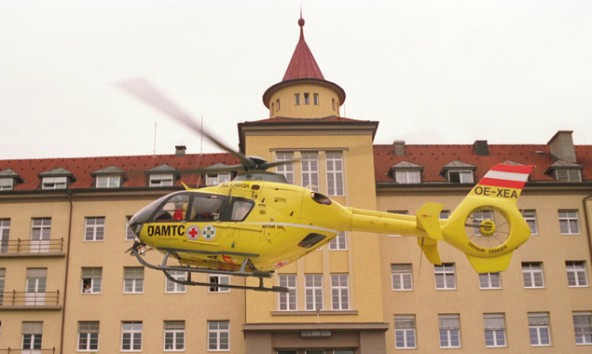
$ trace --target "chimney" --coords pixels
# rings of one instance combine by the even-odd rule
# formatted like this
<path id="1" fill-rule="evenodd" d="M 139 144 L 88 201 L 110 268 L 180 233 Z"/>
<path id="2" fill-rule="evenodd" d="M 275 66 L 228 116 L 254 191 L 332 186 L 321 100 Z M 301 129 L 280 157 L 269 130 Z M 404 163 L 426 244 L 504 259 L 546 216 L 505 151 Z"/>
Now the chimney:
<path id="1" fill-rule="evenodd" d="M 573 131 L 560 130 L 551 138 L 547 144 L 549 146 L 551 155 L 556 159 L 565 161 L 573 163 L 577 163 L 576 158 L 575 150 L 573 142 L 572 135 Z"/>
<path id="2" fill-rule="evenodd" d="M 186 148 L 187 149 L 185 145 L 178 145 L 176 146 L 175 147 L 175 155 L 178 156 L 185 156 L 186 152 Z"/>
<path id="3" fill-rule="evenodd" d="M 403 140 L 396 140 L 393 142 L 394 150 L 394 154 L 397 156 L 404 156 L 405 154 L 405 141 Z"/>
<path id="4" fill-rule="evenodd" d="M 487 140 L 476 140 L 473 145 L 473 149 L 474 153 L 480 156 L 488 156 L 489 154 L 488 144 Z"/>

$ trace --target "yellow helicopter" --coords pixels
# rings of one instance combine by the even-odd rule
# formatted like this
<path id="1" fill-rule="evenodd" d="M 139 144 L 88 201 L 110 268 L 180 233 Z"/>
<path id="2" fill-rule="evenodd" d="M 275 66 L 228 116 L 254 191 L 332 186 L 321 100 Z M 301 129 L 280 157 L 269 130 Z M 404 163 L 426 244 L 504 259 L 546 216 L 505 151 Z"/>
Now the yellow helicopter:
<path id="1" fill-rule="evenodd" d="M 230 149 L 217 139 L 200 128 L 193 120 L 147 82 L 137 79 L 120 82 L 120 87 L 210 139 L 218 146 L 238 157 L 242 164 L 227 169 L 240 172 L 235 180 L 215 186 L 196 189 L 190 188 L 167 195 L 149 204 L 130 219 L 130 228 L 138 238 L 129 251 L 146 267 L 162 271 L 172 281 L 188 285 L 216 286 L 215 284 L 193 281 L 191 273 L 208 273 L 259 278 L 259 286 L 248 286 L 224 284 L 224 288 L 238 288 L 265 291 L 287 291 L 284 287 L 265 286 L 263 279 L 272 277 L 275 270 L 293 262 L 335 238 L 341 232 L 354 231 L 415 236 L 422 251 L 432 264 L 441 264 L 437 243 L 443 240 L 464 253 L 477 273 L 496 272 L 507 269 L 513 251 L 529 239 L 530 230 L 517 207 L 516 203 L 533 167 L 528 165 L 499 164 L 492 167 L 446 220 L 439 218 L 443 205 L 438 203 L 426 203 L 413 215 L 404 215 L 346 207 L 315 191 L 287 183 L 282 175 L 265 171 L 269 168 L 294 161 L 268 162 L 261 158 L 247 157 Z M 162 264 L 151 264 L 142 257 L 148 249 L 155 249 L 164 253 Z M 171 271 L 187 272 L 187 280 L 179 280 L 170 275 Z M 171 257 L 178 261 L 178 265 L 167 264 Z"/>

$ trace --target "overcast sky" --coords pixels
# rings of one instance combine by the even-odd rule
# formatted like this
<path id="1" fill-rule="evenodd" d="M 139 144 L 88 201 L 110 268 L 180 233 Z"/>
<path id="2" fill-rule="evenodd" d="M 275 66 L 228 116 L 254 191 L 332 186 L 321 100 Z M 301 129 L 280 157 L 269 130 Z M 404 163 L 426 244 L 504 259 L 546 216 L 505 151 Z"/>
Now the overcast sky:
<path id="1" fill-rule="evenodd" d="M 592 145 L 592 0 L 478 1 L 421 0 L 353 1 L 336 0 L 186 1 L 24 1 L 0 0 L 0 159 L 124 155 L 173 154 L 175 145 L 187 145 L 189 153 L 218 151 L 189 131 L 116 88 L 112 82 L 139 75 L 155 84 L 174 101 L 234 148 L 238 143 L 236 123 L 269 117 L 261 98 L 265 90 L 282 79 L 298 39 L 300 6 L 305 20 L 305 37 L 326 79 L 339 84 L 348 94 L 341 116 L 380 122 L 375 144 L 388 144 L 403 139 L 409 144 L 470 144 L 479 139 L 495 144 L 546 144 L 557 130 L 574 130 L 574 143 Z"/>

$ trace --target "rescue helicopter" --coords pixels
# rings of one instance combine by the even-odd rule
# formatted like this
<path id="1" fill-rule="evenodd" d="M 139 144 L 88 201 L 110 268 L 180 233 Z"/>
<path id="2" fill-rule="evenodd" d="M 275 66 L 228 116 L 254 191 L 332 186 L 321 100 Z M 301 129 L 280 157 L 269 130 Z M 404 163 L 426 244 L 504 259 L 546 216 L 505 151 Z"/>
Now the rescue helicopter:
<path id="1" fill-rule="evenodd" d="M 396 234 L 416 237 L 421 251 L 432 264 L 442 264 L 437 242 L 444 241 L 463 252 L 476 272 L 481 273 L 504 271 L 508 267 L 512 253 L 530 237 L 530 229 L 517 207 L 517 201 L 534 165 L 498 164 L 492 167 L 472 189 L 447 219 L 439 219 L 443 204 L 429 202 L 420 207 L 412 216 L 344 206 L 324 195 L 307 188 L 287 183 L 283 175 L 267 171 L 271 168 L 294 161 L 269 162 L 257 157 L 248 157 L 230 148 L 199 126 L 196 122 L 149 83 L 141 79 L 132 79 L 117 84 L 124 90 L 207 138 L 219 147 L 239 158 L 241 165 L 227 167 L 225 171 L 238 171 L 238 176 L 232 181 L 198 189 L 185 186 L 185 190 L 171 193 L 154 201 L 136 213 L 130 220 L 130 228 L 137 238 L 129 251 L 143 266 L 162 271 L 169 280 L 183 284 L 216 287 L 216 284 L 191 280 L 191 273 L 205 273 L 258 278 L 259 286 L 224 284 L 224 288 L 237 288 L 264 291 L 288 291 L 282 287 L 265 285 L 264 279 L 271 278 L 275 270 L 293 262 L 329 242 L 342 232 L 357 231 L 384 234 Z M 152 248 L 164 253 L 161 264 L 151 264 L 143 255 Z M 186 279 L 182 280 L 171 276 L 172 271 L 187 273 Z M 177 264 L 169 264 L 170 258 L 177 259 Z"/>

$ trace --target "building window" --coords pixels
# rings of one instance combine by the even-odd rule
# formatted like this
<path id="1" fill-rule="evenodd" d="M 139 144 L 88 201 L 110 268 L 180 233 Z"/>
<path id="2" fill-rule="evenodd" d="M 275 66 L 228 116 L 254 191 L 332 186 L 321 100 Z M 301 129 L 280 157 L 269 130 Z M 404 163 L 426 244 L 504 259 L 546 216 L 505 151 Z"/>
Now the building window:
<path id="1" fill-rule="evenodd" d="M 135 235 L 131 229 L 130 227 L 130 223 L 129 223 L 132 216 L 126 216 L 125 227 L 125 240 L 128 241 L 134 241 L 135 239 Z"/>
<path id="2" fill-rule="evenodd" d="M 392 264 L 391 267 L 392 289 L 396 291 L 406 291 L 413 290 L 413 285 L 412 264 Z"/>
<path id="3" fill-rule="evenodd" d="M 164 321 L 164 351 L 181 351 L 185 350 L 185 321 Z"/>
<path id="4" fill-rule="evenodd" d="M 319 95 L 318 93 L 314 93 L 313 96 L 313 104 L 315 105 L 319 105 Z"/>
<path id="5" fill-rule="evenodd" d="M 562 235 L 567 235 L 580 234 L 579 220 L 578 215 L 578 210 L 559 210 L 559 215 L 560 231 Z"/>
<path id="6" fill-rule="evenodd" d="M 29 306 L 44 305 L 46 296 L 47 276 L 47 268 L 26 268 L 26 284 L 25 305 Z"/>
<path id="7" fill-rule="evenodd" d="M 414 184 L 421 183 L 421 171 L 417 169 L 398 169 L 396 170 L 395 171 L 395 180 L 397 183 L 404 184 Z"/>
<path id="8" fill-rule="evenodd" d="M 348 274 L 331 274 L 332 310 L 349 310 L 349 293 Z"/>
<path id="9" fill-rule="evenodd" d="M 182 284 L 171 280 L 167 277 L 165 277 L 165 293 L 186 293 L 186 288 L 185 284 Z M 187 281 L 187 272 L 178 270 L 172 270 L 167 272 L 171 277 L 179 281 Z"/>
<path id="10" fill-rule="evenodd" d="M 142 293 L 144 289 L 144 267 L 124 267 L 124 293 Z"/>
<path id="11" fill-rule="evenodd" d="M 455 265 L 452 263 L 444 263 L 441 265 L 435 265 L 435 277 L 436 289 L 442 290 L 449 289 L 456 289 L 455 272 Z"/>
<path id="12" fill-rule="evenodd" d="M 31 350 L 41 350 L 42 346 L 43 322 L 22 322 L 22 345 L 23 353 L 29 352 Z"/>
<path id="13" fill-rule="evenodd" d="M 569 287 L 587 287 L 588 285 L 587 277 L 586 266 L 584 261 L 566 261 L 566 265 L 568 284 Z"/>
<path id="14" fill-rule="evenodd" d="M 495 313 L 493 314 L 484 314 L 484 331 L 486 347 L 490 348 L 493 347 L 505 347 L 506 345 L 505 314 Z"/>
<path id="15" fill-rule="evenodd" d="M 347 250 L 347 239 L 346 234 L 345 232 L 341 232 L 334 238 L 329 242 L 329 249 L 332 250 Z"/>
<path id="16" fill-rule="evenodd" d="M 336 101 L 333 97 L 332 100 L 332 110 L 336 111 Z"/>
<path id="17" fill-rule="evenodd" d="M 473 175 L 473 171 L 469 170 L 448 170 L 447 177 L 448 175 L 448 181 L 454 183 L 473 183 L 474 181 Z"/>
<path id="18" fill-rule="evenodd" d="M 344 186 L 343 163 L 343 153 L 340 151 L 327 151 L 326 154 L 326 162 L 327 184 L 327 189 L 328 195 L 333 196 L 344 196 Z"/>
<path id="19" fill-rule="evenodd" d="M 174 178 L 173 174 L 151 174 L 149 178 L 149 186 L 152 187 L 162 187 L 173 186 L 174 182 Z"/>
<path id="20" fill-rule="evenodd" d="M 458 348 L 461 346 L 460 331 L 460 314 L 449 314 L 445 315 L 438 315 L 439 322 L 439 326 L 440 348 Z"/>
<path id="21" fill-rule="evenodd" d="M 395 315 L 394 318 L 395 346 L 396 349 L 416 349 L 416 320 L 415 315 Z"/>
<path id="22" fill-rule="evenodd" d="M 309 105 L 310 103 L 310 94 L 307 92 L 306 92 L 303 94 L 304 98 L 304 103 L 305 105 Z"/>
<path id="23" fill-rule="evenodd" d="M 43 177 L 42 180 L 42 189 L 44 190 L 65 189 L 67 188 L 67 183 L 68 179 L 65 175 L 60 177 Z"/>
<path id="24" fill-rule="evenodd" d="M 10 219 L 0 219 L 0 253 L 4 253 L 8 252 L 9 240 L 11 221 Z"/>
<path id="25" fill-rule="evenodd" d="M 300 105 L 300 93 L 295 93 L 294 95 L 295 101 L 295 105 Z"/>
<path id="26" fill-rule="evenodd" d="M 82 282 L 81 283 L 81 293 L 86 294 L 96 294 L 101 292 L 102 278 L 102 267 L 83 267 L 81 271 Z"/>
<path id="27" fill-rule="evenodd" d="M 522 265 L 523 280 L 525 288 L 544 288 L 544 282 L 543 271 L 541 262 L 523 262 Z"/>
<path id="28" fill-rule="evenodd" d="M 212 284 L 226 285 L 230 284 L 230 279 L 228 275 L 209 275 L 209 283 Z M 227 287 L 211 286 L 209 288 L 209 292 L 214 293 L 228 293 L 231 289 Z"/>
<path id="29" fill-rule="evenodd" d="M 280 292 L 278 295 L 278 303 L 280 311 L 293 311 L 297 309 L 297 298 L 296 275 L 292 274 L 279 274 L 279 286 L 288 288 L 288 292 Z"/>
<path id="30" fill-rule="evenodd" d="M 95 187 L 98 188 L 119 188 L 121 183 L 121 177 L 119 176 L 97 176 L 96 178 Z"/>
<path id="31" fill-rule="evenodd" d="M 208 321 L 208 351 L 230 351 L 230 345 L 229 338 L 230 336 L 229 321 Z"/>
<path id="32" fill-rule="evenodd" d="M 579 169 L 555 169 L 554 172 L 554 176 L 556 180 L 563 182 L 582 182 L 582 177 L 581 170 Z"/>
<path id="33" fill-rule="evenodd" d="M 576 344 L 585 345 L 592 345 L 592 312 L 573 312 L 573 320 Z"/>
<path id="34" fill-rule="evenodd" d="M 105 222 L 105 217 L 85 217 L 85 234 L 84 241 L 100 241 L 104 240 Z"/>
<path id="35" fill-rule="evenodd" d="M 143 323 L 140 321 L 134 321 L 132 322 L 122 322 L 122 330 L 121 351 L 142 351 L 142 331 Z"/>
<path id="36" fill-rule="evenodd" d="M 314 311 L 323 309 L 323 297 L 322 274 L 305 274 L 305 292 L 306 310 Z"/>
<path id="37" fill-rule="evenodd" d="M 538 313 L 528 313 L 528 319 L 530 342 L 531 346 L 547 346 L 551 345 L 550 340 L 549 313 L 543 312 Z"/>
<path id="38" fill-rule="evenodd" d="M 538 233 L 538 229 L 536 217 L 536 210 L 523 210 L 521 213 L 524 219 L 527 223 L 530 229 L 531 235 L 537 235 Z"/>
<path id="39" fill-rule="evenodd" d="M 3 304 L 4 297 L 5 281 L 5 275 L 6 269 L 4 268 L 0 268 L 0 306 L 4 305 Z"/>
<path id="40" fill-rule="evenodd" d="M 302 186 L 309 188 L 314 191 L 318 191 L 318 152 L 302 152 L 301 155 L 302 181 Z"/>
<path id="41" fill-rule="evenodd" d="M 294 182 L 294 169 L 292 163 L 287 163 L 282 165 L 278 165 L 276 168 L 276 173 L 284 175 L 288 183 L 293 184 Z M 295 158 L 293 152 L 276 152 L 276 161 L 291 161 Z"/>
<path id="42" fill-rule="evenodd" d="M 78 321 L 78 351 L 98 351 L 99 331 L 99 321 Z"/>
<path id="43" fill-rule="evenodd" d="M 0 178 L 0 191 L 4 191 L 11 190 L 14 188 L 14 178 Z"/>
<path id="44" fill-rule="evenodd" d="M 48 252 L 51 232 L 51 218 L 33 218 L 32 222 L 31 241 L 30 250 L 35 253 Z"/>
<path id="45" fill-rule="evenodd" d="M 501 283 L 500 274 L 499 272 L 495 272 L 493 273 L 483 273 L 479 274 L 479 279 L 480 289 L 501 289 Z"/>
<path id="46" fill-rule="evenodd" d="M 280 99 L 276 99 L 276 103 L 275 108 L 276 106 L 276 111 L 277 113 L 280 109 Z"/>
<path id="47" fill-rule="evenodd" d="M 207 175 L 206 178 L 206 185 L 209 186 L 215 186 L 222 183 L 231 181 L 231 174 L 229 173 L 218 173 L 220 174 L 211 175 Z"/>

